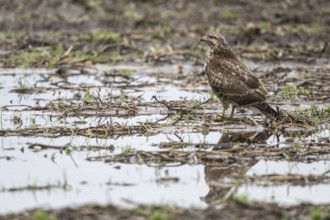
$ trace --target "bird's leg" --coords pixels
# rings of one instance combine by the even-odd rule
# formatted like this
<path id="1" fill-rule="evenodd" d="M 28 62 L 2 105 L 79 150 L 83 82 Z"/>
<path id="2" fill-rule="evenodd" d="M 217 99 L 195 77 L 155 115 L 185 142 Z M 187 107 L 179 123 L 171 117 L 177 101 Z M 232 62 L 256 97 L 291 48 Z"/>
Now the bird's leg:
<path id="1" fill-rule="evenodd" d="M 232 110 L 231 111 L 230 118 L 234 118 L 233 117 L 235 110 L 236 106 L 232 105 Z"/>
<path id="2" fill-rule="evenodd" d="M 221 114 L 212 118 L 213 121 L 223 121 L 225 118 L 225 113 L 227 108 L 224 106 L 223 107 L 221 113 Z"/>
<path id="3" fill-rule="evenodd" d="M 225 117 L 225 114 L 226 108 L 224 107 L 222 109 L 221 116 L 224 120 Z"/>
<path id="4" fill-rule="evenodd" d="M 225 119 L 225 113 L 226 109 L 227 108 L 223 107 L 221 113 L 219 115 L 212 117 L 212 120 L 217 122 L 222 121 Z"/>
<path id="5" fill-rule="evenodd" d="M 229 106 L 229 102 L 224 99 L 219 98 L 221 103 L 222 103 L 222 108 L 221 115 L 217 115 L 219 116 L 213 118 L 214 121 L 222 121 L 226 119 L 225 113 Z"/>

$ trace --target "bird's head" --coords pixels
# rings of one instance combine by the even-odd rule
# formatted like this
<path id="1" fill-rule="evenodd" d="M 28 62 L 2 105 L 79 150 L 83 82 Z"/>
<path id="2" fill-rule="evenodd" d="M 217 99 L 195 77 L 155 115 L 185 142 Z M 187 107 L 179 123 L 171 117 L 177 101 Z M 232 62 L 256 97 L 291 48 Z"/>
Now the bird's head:
<path id="1" fill-rule="evenodd" d="M 211 50 L 217 54 L 222 55 L 227 55 L 234 56 L 232 51 L 224 37 L 220 34 L 214 33 L 216 34 L 211 33 L 213 34 L 208 34 L 202 37 L 201 40 L 205 42 L 210 46 Z"/>
<path id="2" fill-rule="evenodd" d="M 215 47 L 220 45 L 227 44 L 226 40 L 225 39 L 221 34 L 216 34 L 216 33 L 214 34 L 209 34 L 202 37 L 201 40 L 202 41 L 206 42 L 211 48 L 211 49 Z"/>

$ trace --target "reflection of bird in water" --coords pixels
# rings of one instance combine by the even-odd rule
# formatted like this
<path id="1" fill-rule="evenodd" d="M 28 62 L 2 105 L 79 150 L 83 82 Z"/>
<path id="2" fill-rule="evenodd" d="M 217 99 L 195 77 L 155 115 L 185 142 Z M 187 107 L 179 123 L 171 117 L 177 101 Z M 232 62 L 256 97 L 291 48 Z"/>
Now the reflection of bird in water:
<path id="1" fill-rule="evenodd" d="M 224 200 L 234 193 L 235 187 L 227 185 L 222 184 L 225 177 L 236 177 L 243 178 L 249 169 L 259 161 L 252 159 L 246 163 L 242 164 L 233 163 L 229 164 L 228 163 L 218 164 L 220 163 L 209 164 L 205 166 L 205 180 L 209 187 L 209 191 L 207 195 L 203 199 L 206 203 L 211 204 Z M 271 133 L 261 132 L 259 133 L 233 133 L 223 134 L 219 140 L 218 144 L 222 144 L 227 143 L 227 146 L 233 146 L 239 143 L 245 143 L 249 144 L 254 143 L 265 144 L 267 140 L 271 135 Z M 214 148 L 213 151 L 224 150 L 221 148 Z M 224 148 L 227 150 L 229 148 Z"/>
<path id="2" fill-rule="evenodd" d="M 248 133 L 224 133 L 221 137 L 218 143 L 232 143 L 233 145 L 237 143 L 241 143 L 250 144 L 254 143 L 265 144 L 267 140 L 271 135 L 270 133 L 264 132 L 260 132 L 254 133 L 256 132 L 252 132 Z"/>

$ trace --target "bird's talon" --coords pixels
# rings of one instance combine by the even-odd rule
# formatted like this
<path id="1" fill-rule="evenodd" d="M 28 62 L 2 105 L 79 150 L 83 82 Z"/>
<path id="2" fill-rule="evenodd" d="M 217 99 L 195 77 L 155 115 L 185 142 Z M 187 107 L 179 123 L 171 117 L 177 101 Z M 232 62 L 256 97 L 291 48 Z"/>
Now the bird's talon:
<path id="1" fill-rule="evenodd" d="M 213 117 L 212 118 L 213 121 L 218 122 L 222 121 L 234 119 L 231 117 L 224 116 L 220 115 L 218 115 Z"/>
<path id="2" fill-rule="evenodd" d="M 218 122 L 226 120 L 225 119 L 225 117 L 220 116 L 222 115 L 217 115 L 219 116 L 212 117 L 212 121 Z"/>

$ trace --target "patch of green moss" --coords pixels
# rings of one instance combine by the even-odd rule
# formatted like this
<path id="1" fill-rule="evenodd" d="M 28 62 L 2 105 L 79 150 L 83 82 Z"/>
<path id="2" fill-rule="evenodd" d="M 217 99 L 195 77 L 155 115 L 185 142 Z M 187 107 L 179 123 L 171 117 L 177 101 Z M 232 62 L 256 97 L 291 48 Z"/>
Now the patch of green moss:
<path id="1" fill-rule="evenodd" d="M 313 104 L 309 110 L 308 113 L 309 113 L 309 117 L 313 124 L 315 126 L 319 124 L 329 120 L 330 119 L 330 115 L 328 113 L 326 108 L 324 111 L 319 111 L 316 105 L 317 104 Z"/>
<path id="2" fill-rule="evenodd" d="M 280 219 L 283 220 L 289 220 L 290 218 L 288 213 L 287 212 L 283 212 L 285 213 L 282 213 Z"/>
<path id="3" fill-rule="evenodd" d="M 149 216 L 149 219 L 152 220 L 169 220 L 170 218 L 169 214 L 166 211 L 162 210 L 157 210 L 153 211 Z"/>
<path id="4" fill-rule="evenodd" d="M 243 194 L 241 195 L 235 195 L 233 198 L 233 200 L 243 204 L 250 204 L 251 202 L 248 196 L 249 195 Z"/>
<path id="5" fill-rule="evenodd" d="M 135 209 L 136 212 L 141 214 L 145 216 L 150 220 L 170 220 L 171 218 L 170 214 L 170 210 L 165 209 L 154 209 L 146 207 L 144 207 L 140 206 Z"/>
<path id="6" fill-rule="evenodd" d="M 328 105 L 325 107 L 325 111 L 329 113 L 330 113 L 330 105 Z"/>
<path id="7" fill-rule="evenodd" d="M 20 66 L 25 67 L 38 66 L 42 65 L 45 66 L 49 66 L 51 67 L 56 66 L 65 52 L 62 45 L 58 44 L 51 47 L 43 48 L 37 48 L 25 50 L 21 50 L 15 51 L 9 54 L 7 58 L 7 64 L 11 66 Z"/>
<path id="8" fill-rule="evenodd" d="M 293 99 L 297 98 L 298 95 L 307 95 L 310 91 L 304 88 L 299 88 L 295 86 L 290 85 L 286 85 L 279 91 L 279 95 L 283 98 L 288 99 Z"/>
<path id="9" fill-rule="evenodd" d="M 34 219 L 37 220 L 57 220 L 56 216 L 52 214 L 49 214 L 43 210 L 39 209 L 38 209 L 34 211 L 33 214 L 32 213 Z"/>
<path id="10" fill-rule="evenodd" d="M 309 214 L 311 218 L 311 219 L 315 220 L 319 220 L 328 219 L 330 218 L 330 210 L 321 209 L 320 207 L 316 207 L 311 209 Z"/>
<path id="11" fill-rule="evenodd" d="M 120 42 L 120 36 L 118 33 L 103 31 L 94 31 L 94 32 L 82 35 L 80 39 L 89 42 L 98 42 L 109 43 L 111 44 Z"/>
<path id="12" fill-rule="evenodd" d="M 29 67 L 35 65 L 37 65 L 43 62 L 47 56 L 43 52 L 32 50 L 30 51 L 16 51 L 10 54 L 8 58 L 7 59 L 7 63 L 12 66 L 18 66 Z"/>
<path id="13" fill-rule="evenodd" d="M 228 19 L 233 19 L 237 17 L 238 16 L 234 13 L 230 11 L 223 11 L 219 13 L 219 15 L 221 18 Z"/>
<path id="14" fill-rule="evenodd" d="M 267 30 L 271 28 L 271 23 L 267 21 L 261 21 L 258 23 L 258 27 L 263 30 Z"/>
<path id="15" fill-rule="evenodd" d="M 210 93 L 210 97 L 211 101 L 218 101 L 219 100 L 215 93 L 212 91 Z"/>
<path id="16" fill-rule="evenodd" d="M 133 153 L 134 152 L 134 148 L 131 147 L 133 146 L 127 145 L 125 146 L 124 146 L 120 149 L 123 151 L 121 152 L 125 154 L 128 153 Z"/>

